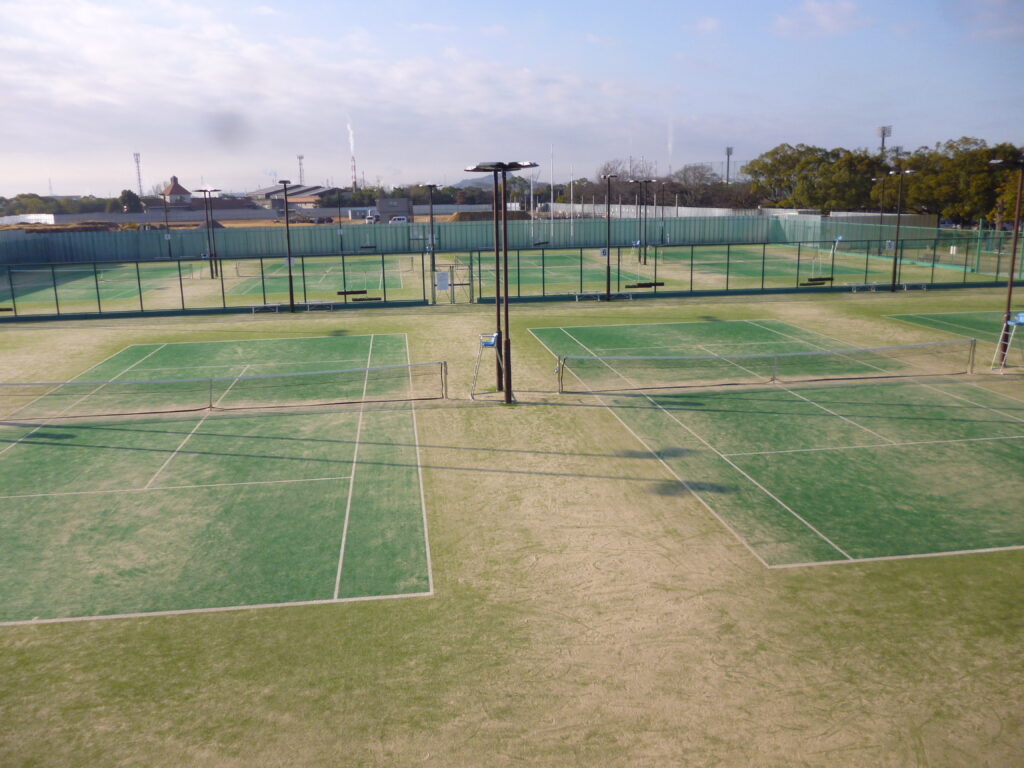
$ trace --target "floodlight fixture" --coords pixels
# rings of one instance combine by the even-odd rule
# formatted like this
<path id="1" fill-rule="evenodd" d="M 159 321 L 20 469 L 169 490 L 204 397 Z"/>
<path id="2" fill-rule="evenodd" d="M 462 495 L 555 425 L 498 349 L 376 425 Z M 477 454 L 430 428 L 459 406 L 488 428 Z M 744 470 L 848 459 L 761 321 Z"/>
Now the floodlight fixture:
<path id="1" fill-rule="evenodd" d="M 469 172 L 489 172 L 493 174 L 494 200 L 495 286 L 496 320 L 497 328 L 496 343 L 501 344 L 501 354 L 497 362 L 498 390 L 504 392 L 504 400 L 506 404 L 512 404 L 511 345 L 509 323 L 509 274 L 507 216 L 507 172 L 538 167 L 538 163 L 531 161 L 485 161 L 464 169 Z M 500 201 L 498 191 L 498 176 L 500 172 L 502 179 Z M 503 289 L 504 333 L 502 333 L 502 291 Z M 499 201 L 500 211 L 501 232 L 499 237 Z M 503 266 L 499 264 L 499 253 L 502 258 Z M 499 265 L 502 275 L 499 281 Z"/>

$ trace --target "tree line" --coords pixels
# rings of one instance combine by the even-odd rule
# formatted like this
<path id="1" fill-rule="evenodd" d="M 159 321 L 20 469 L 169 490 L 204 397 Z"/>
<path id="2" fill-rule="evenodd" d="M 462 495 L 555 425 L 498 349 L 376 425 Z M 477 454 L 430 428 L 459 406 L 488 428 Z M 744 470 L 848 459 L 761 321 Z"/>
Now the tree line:
<path id="1" fill-rule="evenodd" d="M 1016 169 L 1024 159 L 1023 149 L 1007 142 L 989 146 L 983 139 L 964 137 L 905 153 L 898 146 L 881 151 L 780 144 L 741 167 L 745 180 L 727 183 L 707 165 L 688 165 L 668 175 L 657 176 L 651 163 L 613 159 L 600 164 L 593 179 L 582 177 L 554 185 L 519 174 L 508 176 L 509 198 L 527 208 L 532 200 L 536 206 L 553 199 L 557 202 L 604 203 L 610 182 L 611 203 L 747 209 L 766 207 L 811 209 L 823 211 L 895 211 L 898 203 L 904 212 L 933 214 L 954 225 L 972 225 L 984 220 L 998 229 L 1011 222 L 1016 202 Z M 27 213 L 141 212 L 145 201 L 126 188 L 117 198 L 79 197 L 45 197 L 33 193 L 0 199 L 0 215 Z M 381 186 L 342 190 L 323 199 L 323 206 L 373 206 L 380 197 L 408 197 L 418 204 L 428 201 L 428 191 L 423 185 L 415 184 L 386 189 Z M 493 196 L 489 176 L 478 186 L 447 186 L 434 189 L 433 199 L 436 204 L 490 204 Z M 1003 160 L 1001 167 L 991 164 L 993 160 Z"/>
<path id="2" fill-rule="evenodd" d="M 971 225 L 983 219 L 998 227 L 1013 217 L 1016 192 L 1016 167 L 1022 159 L 1022 149 L 1008 142 L 990 146 L 982 139 L 965 137 L 906 153 L 895 147 L 884 151 L 829 149 L 801 144 L 781 144 L 750 162 L 743 168 L 763 206 L 855 211 L 895 211 L 901 190 L 897 175 L 902 175 L 902 210 L 935 215 L 952 224 Z M 1003 160 L 1000 166 L 992 165 L 992 160 Z"/>

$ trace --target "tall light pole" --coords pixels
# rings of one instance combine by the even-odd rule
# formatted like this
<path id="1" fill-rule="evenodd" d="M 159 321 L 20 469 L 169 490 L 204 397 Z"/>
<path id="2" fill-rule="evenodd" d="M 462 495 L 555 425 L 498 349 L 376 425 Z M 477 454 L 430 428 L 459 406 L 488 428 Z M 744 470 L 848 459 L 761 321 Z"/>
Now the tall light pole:
<path id="1" fill-rule="evenodd" d="M 204 207 L 208 245 L 208 254 L 211 270 L 211 278 L 216 278 L 220 272 L 219 264 L 217 259 L 215 247 L 215 240 L 213 232 L 212 193 L 222 191 L 214 188 L 204 188 L 197 190 L 204 196 Z"/>
<path id="2" fill-rule="evenodd" d="M 286 244 L 286 260 L 288 268 L 289 306 L 289 311 L 295 313 L 294 289 L 292 263 L 292 257 L 290 241 L 290 234 L 288 194 L 288 186 L 291 180 L 278 180 L 278 183 L 282 185 L 283 189 Z"/>
<path id="3" fill-rule="evenodd" d="M 434 221 L 433 198 L 434 191 L 439 186 L 436 184 L 421 185 L 428 189 L 428 209 L 429 231 L 427 244 L 429 255 L 431 282 L 431 295 L 432 303 L 436 303 L 436 296 L 434 279 L 435 269 L 435 232 Z"/>
<path id="4" fill-rule="evenodd" d="M 502 335 L 500 308 L 498 315 L 498 329 L 499 339 L 502 345 L 501 363 L 502 385 L 499 389 L 504 391 L 505 404 L 511 404 L 513 400 L 512 387 L 511 345 L 509 319 L 509 276 L 507 214 L 507 172 L 537 167 L 537 163 L 529 161 L 512 161 L 510 162 L 483 162 L 464 170 L 471 172 L 490 172 L 494 175 L 495 199 L 496 272 L 498 249 L 497 241 L 498 231 L 498 194 L 497 181 L 499 172 L 502 180 L 500 203 L 501 227 L 501 251 L 503 258 L 504 332 Z M 498 300 L 496 279 L 496 305 Z"/>
<path id="5" fill-rule="evenodd" d="M 872 177 L 871 182 L 881 182 L 880 192 L 879 215 L 879 225 L 880 227 L 884 225 L 884 197 L 886 176 L 884 175 L 877 177 Z M 879 236 L 881 239 L 882 233 L 880 228 Z"/>
<path id="6" fill-rule="evenodd" d="M 914 170 L 909 169 L 892 171 L 889 174 L 898 176 L 898 190 L 896 227 L 894 247 L 893 262 L 891 284 L 891 292 L 896 292 L 897 274 L 898 265 L 901 255 L 899 238 L 900 232 L 903 180 L 904 176 L 914 173 Z"/>
<path id="7" fill-rule="evenodd" d="M 647 261 L 647 184 L 656 183 L 656 179 L 630 179 L 627 183 L 634 184 L 639 184 L 641 189 L 642 210 L 638 210 L 639 221 L 638 222 L 638 228 L 640 248 L 640 253 L 637 260 L 646 265 Z"/>
<path id="8" fill-rule="evenodd" d="M 163 209 L 164 207 L 165 234 L 164 235 L 167 246 L 168 259 L 172 259 L 171 238 L 169 228 L 168 205 L 168 198 L 167 194 L 163 193 L 161 195 L 164 204 Z"/>
<path id="9" fill-rule="evenodd" d="M 617 174 L 607 174 L 600 177 L 606 180 L 606 286 L 606 301 L 611 301 L 611 271 L 610 267 L 611 249 L 611 225 L 610 204 L 611 184 L 612 178 L 617 178 Z"/>
<path id="10" fill-rule="evenodd" d="M 727 186 L 730 182 L 730 171 L 731 157 L 733 154 L 733 147 L 729 146 L 725 147 L 726 161 L 726 167 L 725 182 Z"/>
<path id="11" fill-rule="evenodd" d="M 1020 227 L 1022 190 L 1024 192 L 1024 159 L 1018 159 L 1015 164 L 998 160 L 989 161 L 993 165 L 1006 165 L 1017 168 L 1018 173 L 1010 265 L 1007 284 L 1007 293 L 1003 323 L 997 350 L 997 361 L 1000 368 L 1004 367 L 1009 345 L 1012 296 Z"/>

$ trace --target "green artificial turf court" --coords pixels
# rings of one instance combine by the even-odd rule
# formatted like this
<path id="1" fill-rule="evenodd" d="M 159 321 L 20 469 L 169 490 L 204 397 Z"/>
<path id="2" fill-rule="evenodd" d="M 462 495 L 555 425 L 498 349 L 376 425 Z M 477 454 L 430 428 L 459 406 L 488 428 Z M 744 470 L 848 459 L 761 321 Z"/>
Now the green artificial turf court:
<path id="1" fill-rule="evenodd" d="M 997 340 L 1002 329 L 1003 313 L 998 311 L 988 312 L 952 312 L 938 313 L 890 315 L 891 318 L 967 337 L 991 341 Z"/>
<path id="2" fill-rule="evenodd" d="M 0 392 L 0 567 L 0 623 L 68 619 L 420 595 L 432 593 L 413 399 L 430 396 L 441 384 L 409 367 L 404 334 L 131 345 L 79 376 L 74 383 L 25 400 L 10 391 Z M 59 418 L 73 414 L 189 407 L 196 382 L 203 393 L 196 411 L 112 417 Z M 355 369 L 345 374 L 281 376 L 329 369 Z M 308 407 L 278 408 L 285 402 L 305 403 Z M 216 409 L 202 407 L 205 396 L 215 401 Z M 355 401 L 315 408 L 310 404 Z M 253 410 L 258 398 L 265 410 Z"/>
<path id="3" fill-rule="evenodd" d="M 562 371 L 565 390 L 591 392 L 765 565 L 772 567 L 1024 548 L 1024 520 L 1019 513 L 1024 477 L 1024 398 L 996 393 L 969 376 L 937 375 L 936 371 L 968 370 L 970 342 L 864 352 L 825 334 L 773 320 L 532 329 L 532 333 L 556 356 L 577 355 Z M 632 360 L 631 356 L 661 356 L 661 360 Z M 686 361 L 667 359 L 679 355 L 703 357 Z M 774 370 L 780 371 L 780 381 L 767 383 Z M 833 350 L 838 354 L 804 354 Z"/>

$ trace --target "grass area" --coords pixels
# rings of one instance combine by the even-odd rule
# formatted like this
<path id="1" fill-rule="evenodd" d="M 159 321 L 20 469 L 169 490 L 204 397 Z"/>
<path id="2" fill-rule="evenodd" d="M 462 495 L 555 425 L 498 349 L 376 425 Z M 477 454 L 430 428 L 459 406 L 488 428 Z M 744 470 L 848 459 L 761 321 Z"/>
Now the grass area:
<path id="1" fill-rule="evenodd" d="M 301 337 L 407 333 L 412 359 L 449 359 L 453 401 L 414 407 L 435 588 L 433 597 L 1 628 L 0 636 L 0 763 L 13 766 L 172 765 L 765 765 L 1016 765 L 1024 748 L 1021 719 L 1024 557 L 1017 551 L 769 570 L 610 411 L 587 394 L 554 394 L 552 357 L 527 329 L 768 319 L 865 347 L 920 342 L 949 337 L 886 315 L 997 311 L 1003 292 L 977 291 L 564 304 L 512 307 L 517 406 L 468 401 L 478 334 L 493 326 L 493 307 L 460 306 L 278 316 L 111 320 L 0 327 L 0 359 L 6 379 L 68 379 L 131 345 L 276 338 L 285 346 Z M 209 511 L 219 515 L 210 563 L 223 553 L 229 569 L 253 567 L 271 554 L 242 557 L 223 547 L 252 516 L 242 495 Z M 100 504 L 65 500 L 50 511 L 70 525 L 58 538 L 62 546 L 88 551 L 103 526 L 74 526 Z M 995 484 L 989 475 L 956 477 L 947 470 L 934 491 L 954 514 L 969 502 L 961 488 Z M 321 547 L 315 521 L 295 526 L 283 499 L 271 504 L 281 525 L 271 542 L 283 547 L 308 526 L 308 547 Z M 719 430 L 719 440 L 750 443 L 774 432 L 769 419 L 736 417 L 735 426 Z M 152 530 L 166 541 L 182 541 L 193 512 L 155 516 Z M 984 398 L 1023 397 L 1020 376 L 983 377 Z M 957 462 L 959 455 L 922 452 L 921 466 L 928 474 Z M 877 432 L 906 426 L 883 424 L 876 401 L 858 406 Z M 112 507 L 105 518 L 113 528 L 144 522 Z M 98 573 L 60 581 L 70 600 Z M 802 468 L 779 475 L 793 483 L 781 493 L 804 494 Z M 104 559 L 129 564 L 136 553 L 121 546 Z M 283 572 L 281 590 L 310 575 Z M 720 482 L 696 471 L 688 484 Z M 181 498 L 182 507 L 202 508 L 204 500 Z M 22 514 L 19 508 L 0 505 L 0 515 Z M 702 418 L 727 420 L 705 407 Z M 841 472 L 825 463 L 813 472 Z"/>

